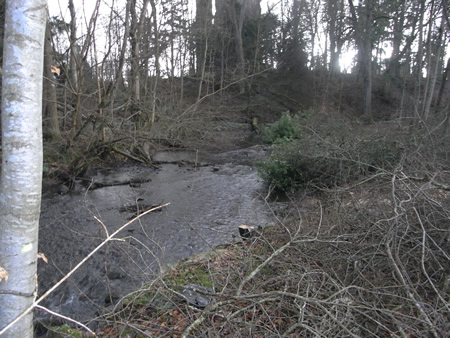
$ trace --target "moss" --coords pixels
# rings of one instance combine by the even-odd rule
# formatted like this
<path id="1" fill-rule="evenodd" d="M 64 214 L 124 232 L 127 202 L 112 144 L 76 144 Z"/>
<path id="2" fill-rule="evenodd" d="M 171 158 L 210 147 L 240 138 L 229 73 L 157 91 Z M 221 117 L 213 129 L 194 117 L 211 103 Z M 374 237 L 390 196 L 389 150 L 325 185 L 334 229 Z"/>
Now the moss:
<path id="1" fill-rule="evenodd" d="M 48 337 L 54 338 L 65 337 L 82 338 L 91 336 L 87 333 L 78 329 L 69 326 L 69 325 L 65 324 L 64 325 L 58 326 L 52 326 L 49 331 Z"/>
<path id="2" fill-rule="evenodd" d="M 179 286 L 184 285 L 190 283 L 197 284 L 206 287 L 212 286 L 210 275 L 208 270 L 203 264 L 187 262 L 183 262 L 178 265 L 168 274 L 163 278 L 167 283 L 175 286 Z"/>

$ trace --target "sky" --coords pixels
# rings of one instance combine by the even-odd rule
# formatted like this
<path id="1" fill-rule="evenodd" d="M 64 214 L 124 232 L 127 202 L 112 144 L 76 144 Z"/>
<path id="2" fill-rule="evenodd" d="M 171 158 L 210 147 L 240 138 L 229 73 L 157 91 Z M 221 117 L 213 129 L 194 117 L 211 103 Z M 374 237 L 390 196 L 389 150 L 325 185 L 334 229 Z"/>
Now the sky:
<path id="1" fill-rule="evenodd" d="M 62 13 L 66 16 L 70 16 L 67 8 L 68 0 L 48 0 L 50 14 L 51 16 L 58 15 Z M 74 0 L 74 3 L 76 10 L 82 10 L 84 6 L 87 15 L 91 14 L 96 0 Z M 272 7 L 277 5 L 281 0 L 261 0 L 261 8 L 263 12 L 266 12 L 268 7 Z M 188 0 L 194 11 L 195 5 L 195 0 Z M 112 0 L 103 0 L 101 6 L 106 2 L 110 3 Z M 117 2 L 123 2 L 126 0 L 120 0 Z"/>

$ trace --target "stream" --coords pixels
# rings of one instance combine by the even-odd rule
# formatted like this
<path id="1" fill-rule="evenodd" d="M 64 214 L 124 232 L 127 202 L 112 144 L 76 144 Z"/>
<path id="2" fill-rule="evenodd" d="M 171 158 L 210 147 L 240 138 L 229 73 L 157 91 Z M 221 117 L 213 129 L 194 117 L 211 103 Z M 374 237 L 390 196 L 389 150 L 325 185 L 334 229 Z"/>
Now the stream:
<path id="1" fill-rule="evenodd" d="M 139 213 L 157 205 L 171 203 L 166 207 L 143 216 L 128 226 L 84 263 L 73 275 L 53 292 L 42 304 L 51 310 L 80 321 L 88 321 L 102 313 L 125 295 L 139 288 L 142 284 L 155 278 L 164 266 L 196 254 L 207 251 L 221 244 L 239 241 L 238 225 L 244 224 L 263 227 L 274 224 L 273 216 L 263 198 L 267 192 L 253 163 L 268 156 L 262 145 L 218 154 L 207 154 L 185 151 L 169 151 L 156 154 L 152 159 L 159 164 L 159 168 L 133 164 L 124 164 L 116 168 L 102 169 L 89 174 L 91 181 L 80 181 L 73 192 L 62 194 L 47 192 L 43 195 L 39 239 L 39 250 L 48 258 L 48 264 L 39 259 L 38 271 L 40 295 L 57 282 L 108 236 Z M 38 319 L 48 319 L 48 314 L 40 311 L 35 314 Z"/>

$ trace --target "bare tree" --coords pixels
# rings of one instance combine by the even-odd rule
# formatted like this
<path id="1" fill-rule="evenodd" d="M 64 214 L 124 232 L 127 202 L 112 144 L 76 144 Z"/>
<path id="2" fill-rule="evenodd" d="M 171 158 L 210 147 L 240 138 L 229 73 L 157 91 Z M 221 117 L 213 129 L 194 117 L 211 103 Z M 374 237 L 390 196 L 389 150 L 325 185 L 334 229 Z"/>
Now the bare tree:
<path id="1" fill-rule="evenodd" d="M 345 16 L 344 2 L 341 0 L 331 0 L 327 2 L 327 18 L 329 23 L 328 30 L 330 47 L 330 71 L 332 75 L 340 72 L 340 67 L 339 60 L 345 40 L 343 36 L 344 35 L 343 31 L 345 28 L 343 21 Z"/>
<path id="2" fill-rule="evenodd" d="M 196 55 L 196 70 L 197 74 L 203 74 L 206 59 L 208 39 L 212 28 L 212 0 L 196 0 L 196 19 L 194 25 L 195 43 L 196 47 L 195 51 Z"/>
<path id="3" fill-rule="evenodd" d="M 71 16 L 70 31 L 70 35 L 69 39 L 70 43 L 70 68 L 69 85 L 74 97 L 74 107 L 72 119 L 72 125 L 70 135 L 70 139 L 73 140 L 78 135 L 77 132 L 80 127 L 82 114 L 80 113 L 81 107 L 82 92 L 84 81 L 86 61 L 87 59 L 88 53 L 91 47 L 98 16 L 100 4 L 100 0 L 96 1 L 95 7 L 88 24 L 87 31 L 82 47 L 79 46 L 76 34 L 76 14 L 73 2 L 73 0 L 69 0 L 69 8 Z"/>
<path id="4" fill-rule="evenodd" d="M 450 72 L 450 58 L 448 58 L 447 61 L 445 69 L 442 75 L 441 83 L 440 87 L 439 92 L 436 103 L 436 108 L 437 110 L 440 109 L 445 90 L 446 86 L 448 83 Z M 447 105 L 449 100 L 447 97 Z"/>
<path id="5" fill-rule="evenodd" d="M 131 16 L 130 29 L 129 35 L 130 35 L 131 54 L 130 81 L 131 96 L 135 101 L 136 104 L 138 104 L 140 100 L 140 83 L 141 61 L 140 57 L 141 47 L 141 37 L 143 30 L 147 8 L 149 0 L 144 0 L 142 5 L 141 12 L 138 20 L 136 9 L 136 0 L 131 0 L 130 12 Z"/>
<path id="6" fill-rule="evenodd" d="M 43 115 L 45 119 L 44 127 L 46 127 L 46 132 L 53 138 L 58 138 L 61 136 L 60 131 L 58 117 L 56 87 L 52 71 L 52 67 L 54 67 L 53 60 L 53 49 L 51 41 L 51 34 L 49 21 L 47 22 L 46 29 L 44 53 L 44 72 L 43 103 Z"/>
<path id="7" fill-rule="evenodd" d="M 363 106 L 363 115 L 366 120 L 372 120 L 372 101 L 372 27 L 374 0 L 364 0 L 364 8 L 361 8 L 358 14 L 354 5 L 353 0 L 348 0 L 352 19 L 353 26 L 355 33 L 355 40 L 358 51 L 358 55 L 359 69 L 363 78 L 364 95 Z"/>
<path id="8" fill-rule="evenodd" d="M 150 0 L 151 8 L 152 8 L 152 12 L 150 24 L 151 28 L 153 28 L 154 46 L 155 54 L 154 52 L 155 62 L 155 80 L 153 85 L 152 96 L 152 109 L 150 121 L 152 127 L 154 125 L 156 117 L 156 107 L 157 95 L 158 81 L 160 77 L 161 73 L 160 66 L 160 51 L 159 46 L 160 38 L 158 30 L 158 18 L 156 5 L 155 0 Z"/>
<path id="9" fill-rule="evenodd" d="M 440 64 L 442 60 L 442 54 L 443 46 L 442 42 L 445 29 L 445 20 L 442 16 L 441 21 L 439 28 L 435 27 L 437 31 L 436 37 L 432 35 L 433 29 L 433 20 L 430 20 L 428 30 L 427 55 L 427 75 L 424 92 L 424 97 L 423 104 L 421 110 L 421 114 L 424 119 L 427 119 L 429 116 L 431 104 L 434 97 L 436 80 L 437 80 L 438 69 L 440 68 Z"/>
<path id="10" fill-rule="evenodd" d="M 46 19 L 46 0 L 7 0 L 6 15 L 3 73 L 2 106 L 2 165 L 0 193 L 0 264 L 8 273 L 8 278 L 0 281 L 0 330 L 5 327 L 33 303 L 36 295 L 38 232 L 41 198 L 43 160 L 42 135 L 42 81 L 43 59 Z M 33 337 L 33 315 L 29 313 L 7 332 L 7 337 Z"/>
<path id="11" fill-rule="evenodd" d="M 244 78 L 245 66 L 245 61 L 243 38 L 243 31 L 244 23 L 249 20 L 259 18 L 261 10 L 260 4 L 260 0 L 243 1 L 241 0 L 230 0 L 228 1 L 222 0 L 216 2 L 216 24 L 222 35 L 231 32 L 235 49 L 235 56 L 237 72 L 240 78 Z M 241 81 L 240 86 L 241 92 L 243 92 L 244 88 Z"/>

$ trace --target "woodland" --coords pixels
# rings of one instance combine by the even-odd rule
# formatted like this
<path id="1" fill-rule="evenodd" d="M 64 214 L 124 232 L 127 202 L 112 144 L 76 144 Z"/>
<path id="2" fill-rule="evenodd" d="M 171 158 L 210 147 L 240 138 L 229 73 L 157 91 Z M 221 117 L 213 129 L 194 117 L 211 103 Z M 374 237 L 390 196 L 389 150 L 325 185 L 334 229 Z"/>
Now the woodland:
<path id="1" fill-rule="evenodd" d="M 450 6 L 448 0 L 209 0 L 161 0 L 93 1 L 88 12 L 78 0 L 54 1 L 46 24 L 43 79 L 44 191 L 67 195 L 95 168 L 122 166 L 130 162 L 157 168 L 153 155 L 162 150 L 177 151 L 187 149 L 216 153 L 256 146 L 267 148 L 267 157 L 254 163 L 266 185 L 261 197 L 277 221 L 277 226 L 251 229 L 251 235 L 236 244 L 224 245 L 165 269 L 163 275 L 121 300 L 89 323 L 60 320 L 36 323 L 36 336 L 61 337 L 86 335 L 144 337 L 150 336 L 361 337 L 444 337 L 449 330 L 450 236 L 450 150 L 449 146 L 450 92 Z M 190 290 L 207 300 L 207 306 L 194 306 L 182 288 L 187 283 L 203 286 Z M 4 25 L 5 1 L 0 1 L 1 30 Z"/>

